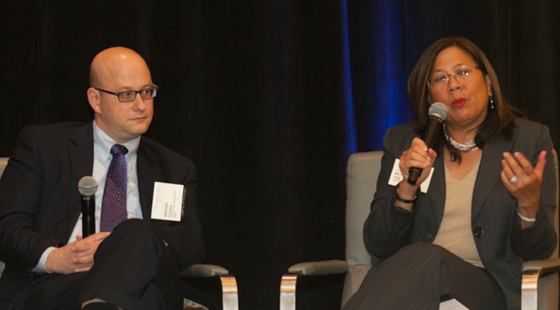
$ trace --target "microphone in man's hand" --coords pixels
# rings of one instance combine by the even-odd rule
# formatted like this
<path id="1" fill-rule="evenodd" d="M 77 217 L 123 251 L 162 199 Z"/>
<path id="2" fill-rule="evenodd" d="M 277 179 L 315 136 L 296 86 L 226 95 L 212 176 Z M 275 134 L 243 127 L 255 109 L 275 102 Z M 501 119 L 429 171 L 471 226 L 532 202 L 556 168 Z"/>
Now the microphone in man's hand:
<path id="1" fill-rule="evenodd" d="M 429 119 L 424 132 L 422 139 L 424 141 L 428 148 L 433 148 L 437 137 L 441 129 L 443 122 L 446 118 L 448 114 L 446 106 L 443 103 L 437 102 L 430 106 L 428 113 L 429 115 Z M 412 185 L 416 184 L 418 179 L 422 173 L 422 169 L 413 167 L 409 169 L 408 183 Z"/>
<path id="2" fill-rule="evenodd" d="M 98 185 L 96 181 L 93 177 L 89 176 L 85 176 L 79 181 L 78 185 L 78 189 L 82 197 L 81 207 L 82 209 L 82 227 L 83 233 L 82 235 L 84 239 L 90 235 L 95 234 L 95 194 L 97 191 Z"/>

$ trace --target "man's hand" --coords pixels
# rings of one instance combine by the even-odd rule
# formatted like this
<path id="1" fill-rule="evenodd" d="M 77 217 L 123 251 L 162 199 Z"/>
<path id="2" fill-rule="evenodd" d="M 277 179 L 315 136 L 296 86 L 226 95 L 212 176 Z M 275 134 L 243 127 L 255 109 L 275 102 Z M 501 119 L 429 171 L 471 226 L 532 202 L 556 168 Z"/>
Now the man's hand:
<path id="1" fill-rule="evenodd" d="M 82 240 L 82 236 L 77 236 L 77 240 L 66 245 L 51 252 L 47 259 L 46 264 L 47 270 L 53 273 L 69 274 L 76 272 L 82 272 L 89 271 L 93 265 L 94 261 L 94 255 L 99 245 L 111 233 L 105 232 L 94 234 Z"/>

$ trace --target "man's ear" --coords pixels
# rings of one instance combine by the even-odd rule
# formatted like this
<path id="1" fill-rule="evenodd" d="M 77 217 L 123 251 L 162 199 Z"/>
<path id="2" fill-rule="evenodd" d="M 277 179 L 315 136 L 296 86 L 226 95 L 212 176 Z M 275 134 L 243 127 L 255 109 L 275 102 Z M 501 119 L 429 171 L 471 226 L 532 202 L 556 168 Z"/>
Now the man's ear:
<path id="1" fill-rule="evenodd" d="M 99 105 L 100 97 L 99 91 L 91 87 L 87 90 L 87 93 L 88 101 L 93 110 L 97 113 L 100 113 L 100 109 Z"/>

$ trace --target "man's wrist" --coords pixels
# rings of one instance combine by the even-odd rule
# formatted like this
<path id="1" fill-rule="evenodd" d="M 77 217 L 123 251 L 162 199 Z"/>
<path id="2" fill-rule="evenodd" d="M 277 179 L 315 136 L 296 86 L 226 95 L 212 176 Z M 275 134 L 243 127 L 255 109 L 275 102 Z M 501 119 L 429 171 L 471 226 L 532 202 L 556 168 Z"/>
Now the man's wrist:
<path id="1" fill-rule="evenodd" d="M 40 258 L 38 263 L 34 269 L 33 268 L 33 272 L 42 273 L 50 273 L 52 272 L 48 270 L 47 265 L 48 258 L 53 251 L 57 249 L 56 247 L 48 247 L 43 253 Z"/>

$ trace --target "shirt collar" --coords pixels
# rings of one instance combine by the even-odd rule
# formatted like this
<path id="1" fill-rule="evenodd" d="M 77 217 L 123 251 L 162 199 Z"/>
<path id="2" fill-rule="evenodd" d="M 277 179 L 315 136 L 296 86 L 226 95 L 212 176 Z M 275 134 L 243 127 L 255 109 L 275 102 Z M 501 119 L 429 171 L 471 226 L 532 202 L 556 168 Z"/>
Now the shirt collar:
<path id="1" fill-rule="evenodd" d="M 93 123 L 93 134 L 95 150 L 98 154 L 104 161 L 110 158 L 110 151 L 112 147 L 116 142 L 99 127 L 94 120 Z M 125 146 L 128 150 L 127 154 L 128 158 L 133 158 L 130 156 L 135 156 L 138 149 L 141 137 L 140 136 L 132 140 L 126 142 L 121 145 Z"/>

